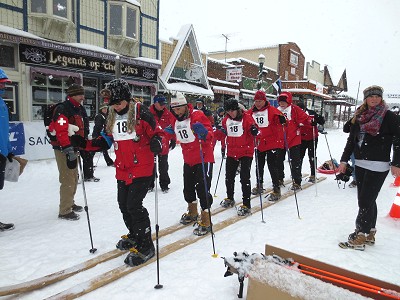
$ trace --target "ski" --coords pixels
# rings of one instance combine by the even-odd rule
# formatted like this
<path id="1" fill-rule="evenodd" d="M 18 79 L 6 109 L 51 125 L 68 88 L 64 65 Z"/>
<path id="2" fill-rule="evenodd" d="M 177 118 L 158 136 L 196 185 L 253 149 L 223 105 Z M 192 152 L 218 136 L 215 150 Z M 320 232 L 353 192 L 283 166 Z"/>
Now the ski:
<path id="1" fill-rule="evenodd" d="M 115 249 L 73 266 L 66 269 L 25 282 L 18 284 L 8 286 L 0 287 L 0 296 L 3 296 L 32 291 L 52 284 L 61 281 L 74 275 L 92 268 L 101 263 L 103 263 L 118 257 L 127 253 L 128 252 Z M 178 223 L 168 227 L 159 231 L 159 238 L 166 236 L 186 227 L 188 226 Z M 228 208 L 218 207 L 212 210 L 211 215 L 215 215 L 226 210 Z M 271 192 L 272 188 L 266 189 L 265 195 Z M 285 184 L 291 183 L 291 180 L 286 180 Z M 152 239 L 155 240 L 155 233 L 153 233 Z M 255 198 L 259 195 L 257 195 L 251 198 Z M 304 177 L 309 175 L 305 174 Z M 237 204 L 243 203 L 241 202 Z"/>
<path id="2" fill-rule="evenodd" d="M 77 285 L 57 294 L 46 299 L 74 299 L 89 293 L 128 274 L 129 274 L 147 265 L 156 261 L 156 257 L 154 257 L 141 265 L 134 267 L 123 265 L 99 275 L 86 282 Z M 209 235 L 198 236 L 196 235 L 190 235 L 190 236 L 179 240 L 164 247 L 160 250 L 160 258 L 164 257 L 194 243 L 203 238 Z M 214 233 L 219 231 L 245 218 L 237 215 L 236 215 L 215 224 L 213 224 L 213 229 Z M 289 191 L 283 195 L 279 201 L 271 203 L 266 202 L 267 206 L 268 207 L 280 201 L 293 195 L 294 191 Z M 307 183 L 302 186 L 302 191 L 314 185 L 316 183 Z M 261 211 L 261 206 L 256 206 L 252 208 L 252 214 Z M 320 177 L 317 182 L 327 179 L 325 177 Z"/>

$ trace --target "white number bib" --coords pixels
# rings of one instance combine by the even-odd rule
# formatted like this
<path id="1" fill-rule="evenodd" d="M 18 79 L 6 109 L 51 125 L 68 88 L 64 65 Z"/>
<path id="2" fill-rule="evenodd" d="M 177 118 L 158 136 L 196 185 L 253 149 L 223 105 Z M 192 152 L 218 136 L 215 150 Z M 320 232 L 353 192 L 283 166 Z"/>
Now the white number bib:
<path id="1" fill-rule="evenodd" d="M 242 120 L 240 121 L 236 121 L 228 118 L 226 122 L 227 130 L 227 135 L 231 137 L 238 137 L 242 136 L 244 132 L 243 127 Z"/>
<path id="2" fill-rule="evenodd" d="M 291 120 L 291 107 L 293 106 L 289 106 L 285 109 L 284 109 L 279 106 L 278 105 L 278 110 L 279 110 L 285 115 L 288 120 Z"/>
<path id="3" fill-rule="evenodd" d="M 125 140 L 136 139 L 137 136 L 135 131 L 131 132 L 128 132 L 127 123 L 127 118 L 128 114 L 125 114 L 121 116 L 120 115 L 116 115 L 116 119 L 113 128 L 113 130 L 112 134 L 113 134 L 114 141 L 121 141 Z"/>
<path id="4" fill-rule="evenodd" d="M 268 115 L 268 110 L 266 109 L 266 110 L 253 112 L 252 116 L 255 122 L 260 128 L 264 128 L 269 126 Z"/>
<path id="5" fill-rule="evenodd" d="M 187 120 L 180 121 L 176 121 L 174 130 L 178 141 L 182 143 L 190 143 L 194 141 L 195 141 L 195 137 L 191 129 L 190 119 L 185 119 Z"/>

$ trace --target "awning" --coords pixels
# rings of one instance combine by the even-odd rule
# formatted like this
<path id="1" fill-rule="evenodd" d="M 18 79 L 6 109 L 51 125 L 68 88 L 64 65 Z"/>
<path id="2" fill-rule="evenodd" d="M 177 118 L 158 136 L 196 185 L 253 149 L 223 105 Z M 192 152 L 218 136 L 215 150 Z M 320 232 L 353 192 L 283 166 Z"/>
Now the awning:
<path id="1" fill-rule="evenodd" d="M 240 91 L 239 90 L 226 87 L 221 86 L 217 86 L 213 85 L 212 88 L 215 94 L 216 93 L 230 95 L 235 96 L 239 96 Z"/>
<path id="2" fill-rule="evenodd" d="M 196 85 L 190 84 L 186 82 L 181 82 L 169 83 L 165 84 L 164 82 L 161 82 L 163 86 L 164 86 L 166 91 L 172 92 L 173 91 L 177 91 L 185 93 L 190 94 L 213 97 L 214 95 L 213 91 L 211 89 L 207 89 L 200 87 Z"/>
<path id="3" fill-rule="evenodd" d="M 32 80 L 35 74 L 39 73 L 48 76 L 48 75 L 52 75 L 54 77 L 71 77 L 77 79 L 77 83 L 82 83 L 82 74 L 68 71 L 51 69 L 39 67 L 31 67 L 30 70 L 30 74 L 31 80 Z"/>

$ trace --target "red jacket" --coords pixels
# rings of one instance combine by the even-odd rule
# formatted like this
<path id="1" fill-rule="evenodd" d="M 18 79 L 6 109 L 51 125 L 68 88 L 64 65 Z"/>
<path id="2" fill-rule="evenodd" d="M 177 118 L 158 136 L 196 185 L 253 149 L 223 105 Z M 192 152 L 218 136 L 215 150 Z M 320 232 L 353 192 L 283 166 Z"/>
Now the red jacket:
<path id="1" fill-rule="evenodd" d="M 168 127 L 172 130 L 172 126 L 174 117 L 170 111 L 164 107 L 162 111 L 157 111 L 154 105 L 154 104 L 149 107 L 150 111 L 159 125 L 160 125 L 163 130 Z M 166 132 L 165 132 L 163 141 L 165 145 L 163 145 L 163 150 L 160 155 L 167 155 L 169 152 L 169 144 L 170 140 L 175 140 L 175 136 Z"/>
<path id="2" fill-rule="evenodd" d="M 306 124 L 300 128 L 301 134 L 301 139 L 305 141 L 310 141 L 314 139 L 317 140 L 319 135 L 317 126 L 313 126 L 310 124 Z M 305 111 L 308 116 L 309 114 L 310 119 L 316 123 L 323 125 L 325 122 L 324 118 L 313 110 L 310 110 L 306 109 Z"/>
<path id="3" fill-rule="evenodd" d="M 134 103 L 137 113 L 137 122 L 135 126 L 135 134 L 137 138 L 132 138 L 132 136 L 123 136 L 126 131 L 119 134 L 118 128 L 123 128 L 122 124 L 117 124 L 118 122 L 125 123 L 129 112 L 121 116 L 118 115 L 112 133 L 114 141 L 114 146 L 116 158 L 114 164 L 116 168 L 116 179 L 125 181 L 126 184 L 131 184 L 133 180 L 137 178 L 152 176 L 154 164 L 154 154 L 151 152 L 149 143 L 151 138 L 156 135 L 163 136 L 163 129 L 157 124 L 153 116 L 145 106 L 139 103 Z"/>
<path id="4" fill-rule="evenodd" d="M 181 146 L 184 160 L 184 164 L 185 163 L 191 166 L 202 163 L 200 152 L 200 143 L 197 135 L 193 133 L 192 125 L 198 122 L 202 123 L 208 131 L 206 141 L 201 141 L 202 145 L 202 150 L 205 163 L 206 162 L 214 163 L 213 144 L 213 130 L 211 124 L 209 120 L 202 111 L 198 110 L 193 110 L 192 104 L 188 104 L 188 114 L 182 119 L 178 120 L 174 114 L 173 127 L 176 137 L 177 141 L 179 141 Z"/>
<path id="5" fill-rule="evenodd" d="M 286 109 L 282 109 L 282 107 L 278 107 L 279 111 L 281 111 L 286 117 L 287 121 L 284 127 L 285 131 L 286 139 L 288 148 L 291 148 L 297 145 L 301 144 L 301 139 L 300 128 L 305 125 L 311 125 L 311 118 L 299 107 L 293 104 L 292 103 L 292 97 L 291 93 L 282 92 L 281 95 L 286 94 L 287 98 L 287 103 L 290 105 Z"/>
<path id="6" fill-rule="evenodd" d="M 254 151 L 254 138 L 250 132 L 250 128 L 254 123 L 254 122 L 251 116 L 242 111 L 242 117 L 239 119 L 233 119 L 227 114 L 222 121 L 222 125 L 227 132 L 227 136 L 226 140 L 227 144 L 227 156 L 232 158 L 237 159 L 244 157 L 253 157 Z"/>
<path id="7" fill-rule="evenodd" d="M 252 116 L 260 131 L 257 137 L 257 150 L 263 152 L 274 149 L 284 149 L 284 142 L 283 129 L 281 124 L 279 121 L 279 115 L 283 114 L 276 108 L 272 106 L 267 102 L 265 106 L 259 110 L 254 106 L 246 112 Z M 268 122 L 266 123 L 262 116 L 267 115 Z"/>

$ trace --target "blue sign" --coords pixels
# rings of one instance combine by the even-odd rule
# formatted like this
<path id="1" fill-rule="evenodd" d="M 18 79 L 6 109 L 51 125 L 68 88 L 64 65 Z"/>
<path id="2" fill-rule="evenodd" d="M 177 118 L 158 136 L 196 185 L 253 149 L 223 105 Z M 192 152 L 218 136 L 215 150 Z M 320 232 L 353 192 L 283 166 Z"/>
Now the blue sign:
<path id="1" fill-rule="evenodd" d="M 25 153 L 25 135 L 23 123 L 11 123 L 10 121 L 9 126 L 9 138 L 11 145 L 12 149 L 11 152 L 15 155 L 24 155 Z"/>

